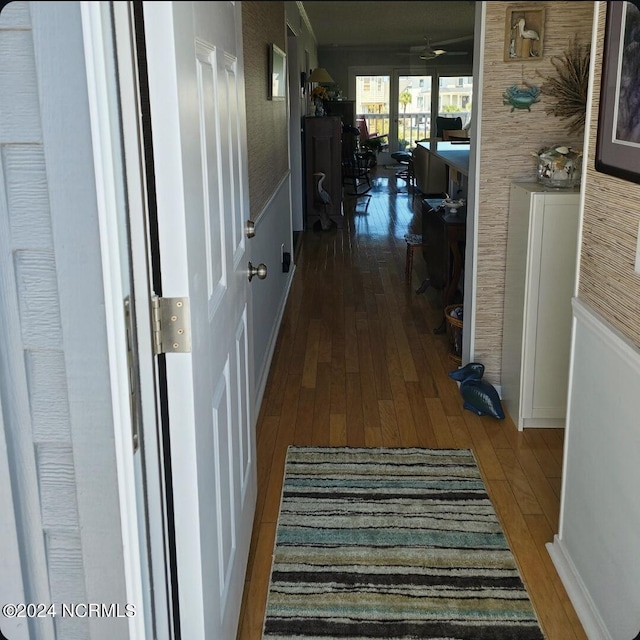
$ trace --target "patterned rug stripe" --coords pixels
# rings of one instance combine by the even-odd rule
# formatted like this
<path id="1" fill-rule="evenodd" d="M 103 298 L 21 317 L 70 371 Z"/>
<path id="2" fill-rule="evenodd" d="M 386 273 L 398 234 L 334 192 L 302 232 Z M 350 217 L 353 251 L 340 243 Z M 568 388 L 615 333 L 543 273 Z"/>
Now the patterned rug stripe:
<path id="1" fill-rule="evenodd" d="M 471 450 L 301 447 L 290 446 L 288 450 L 264 628 L 263 640 L 352 640 L 428 638 L 446 640 L 544 640 L 541 630 Z"/>

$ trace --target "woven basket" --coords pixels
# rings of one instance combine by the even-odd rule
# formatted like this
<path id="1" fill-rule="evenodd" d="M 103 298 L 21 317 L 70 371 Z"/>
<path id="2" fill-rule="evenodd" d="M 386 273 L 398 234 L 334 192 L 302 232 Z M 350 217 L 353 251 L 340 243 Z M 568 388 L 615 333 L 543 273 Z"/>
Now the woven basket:
<path id="1" fill-rule="evenodd" d="M 458 366 L 461 364 L 462 346 L 462 338 L 463 320 L 451 315 L 451 311 L 458 308 L 463 309 L 461 304 L 447 305 L 444 309 L 446 325 L 446 330 L 449 343 L 449 357 L 452 362 Z"/>

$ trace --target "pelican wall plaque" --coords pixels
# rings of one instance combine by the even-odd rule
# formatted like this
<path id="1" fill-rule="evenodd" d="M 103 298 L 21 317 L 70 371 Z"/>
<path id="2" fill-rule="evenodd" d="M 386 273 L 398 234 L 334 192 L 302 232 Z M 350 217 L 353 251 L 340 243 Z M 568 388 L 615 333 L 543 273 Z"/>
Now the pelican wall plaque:
<path id="1" fill-rule="evenodd" d="M 545 8 L 531 3 L 525 5 L 507 7 L 505 26 L 505 45 L 504 58 L 505 62 L 514 61 L 539 60 L 542 56 L 543 50 Z"/>

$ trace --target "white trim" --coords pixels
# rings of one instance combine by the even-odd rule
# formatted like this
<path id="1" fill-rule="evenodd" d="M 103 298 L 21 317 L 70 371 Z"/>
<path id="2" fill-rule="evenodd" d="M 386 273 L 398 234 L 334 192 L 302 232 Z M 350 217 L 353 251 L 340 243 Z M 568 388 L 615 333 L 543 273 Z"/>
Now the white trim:
<path id="1" fill-rule="evenodd" d="M 567 406 L 565 420 L 565 427 L 563 443 L 563 453 L 560 496 L 560 508 L 558 524 L 558 530 L 562 532 L 564 524 L 564 511 L 563 507 L 566 497 L 566 492 L 567 476 L 566 472 L 568 460 L 568 452 L 571 439 L 572 431 L 569 427 L 571 424 L 571 418 L 572 404 L 570 401 L 574 377 L 574 365 L 576 345 L 576 320 L 574 302 L 575 298 L 572 298 L 572 322 L 569 367 L 567 389 Z M 579 277 L 576 276 L 576 283 Z"/>
<path id="2" fill-rule="evenodd" d="M 275 200 L 279 195 L 280 190 L 286 182 L 289 182 L 291 178 L 291 171 L 288 169 L 274 189 L 271 196 L 260 212 L 253 219 L 256 229 L 259 225 L 267 212 Z"/>
<path id="3" fill-rule="evenodd" d="M 119 148 L 113 145 L 119 138 L 114 100 L 106 79 L 114 75 L 107 56 L 109 45 L 104 37 L 112 32 L 108 3 L 97 3 L 84 0 L 80 2 L 87 74 L 88 96 L 91 124 L 105 302 L 105 318 L 108 346 L 119 502 L 121 511 L 121 525 L 127 601 L 136 605 L 136 615 L 127 619 L 130 638 L 144 638 L 146 625 L 143 607 L 143 597 L 132 440 L 132 428 L 130 415 L 126 328 L 124 323 L 123 302 L 126 294 L 123 289 L 122 274 L 128 272 L 121 259 L 118 220 L 121 215 L 118 200 L 118 183 L 116 172 L 120 169 Z"/>
<path id="4" fill-rule="evenodd" d="M 273 321 L 272 330 L 268 340 L 265 354 L 260 365 L 260 371 L 256 373 L 254 415 L 258 416 L 261 405 L 276 344 L 281 324 L 295 272 L 294 255 L 295 247 L 291 246 L 291 264 L 290 271 L 281 294 Z M 278 198 L 282 198 L 282 190 L 287 188 L 288 194 L 287 203 L 291 212 L 291 172 L 287 171 L 274 190 L 270 198 L 256 217 L 255 228 L 256 234 L 261 237 L 263 233 L 259 233 L 261 225 L 273 222 L 275 216 L 280 215 Z M 288 221 L 291 229 L 291 214 Z M 276 293 L 280 296 L 280 290 Z M 269 234 L 268 228 L 265 233 Z"/>
<path id="5" fill-rule="evenodd" d="M 606 628 L 594 604 L 560 538 L 556 535 L 553 542 L 545 545 L 579 619 L 589 640 L 613 640 Z"/>
<path id="6" fill-rule="evenodd" d="M 289 21 L 287 21 L 287 29 L 292 33 L 287 33 L 287 46 L 289 87 L 287 115 L 288 123 L 288 158 L 289 174 L 291 178 L 290 189 L 290 222 L 292 230 L 299 231 L 304 230 L 304 201 L 303 191 L 304 179 L 301 159 L 303 152 L 302 140 L 300 135 L 302 118 L 306 113 L 307 98 L 305 94 L 301 94 L 300 81 L 300 47 L 302 43 L 299 36 Z M 292 164 L 292 157 L 296 157 L 296 162 Z"/>
<path id="7" fill-rule="evenodd" d="M 475 361 L 475 349 L 477 300 L 478 242 L 478 204 L 480 200 L 480 182 L 478 174 L 481 156 L 481 136 L 482 110 L 481 89 L 483 85 L 486 29 L 486 2 L 476 3 L 474 50 L 473 90 L 472 99 L 472 114 L 469 176 L 465 260 L 464 297 L 464 315 L 465 331 L 463 331 L 462 358 L 463 363 Z"/>
<path id="8" fill-rule="evenodd" d="M 290 277 L 285 288 L 277 316 L 275 320 L 263 368 L 256 380 L 255 407 L 255 411 L 254 415 L 259 415 L 271 365 L 284 313 L 293 281 L 296 268 L 293 262 L 293 256 L 292 259 Z"/>
<path id="9" fill-rule="evenodd" d="M 315 43 L 317 43 L 317 39 L 314 32 L 311 24 L 305 9 L 303 1 L 297 0 L 296 3 L 296 7 L 305 26 L 309 34 Z"/>
<path id="10" fill-rule="evenodd" d="M 583 145 L 583 155 L 580 198 L 576 256 L 576 275 L 574 283 L 574 297 L 578 296 L 580 281 L 581 253 L 581 247 L 583 232 L 585 197 L 585 186 L 587 178 L 587 168 L 589 164 L 589 140 L 592 124 L 592 114 L 594 94 L 595 56 L 591 55 L 589 73 Z M 576 308 L 574 303 L 574 317 L 572 323 L 570 358 L 568 381 L 568 390 L 569 396 L 573 385 L 573 366 L 575 351 Z M 598 37 L 599 21 L 599 2 L 594 1 L 591 42 L 592 51 L 595 50 Z M 565 432 L 563 456 L 563 469 L 566 469 L 568 449 L 572 431 L 568 428 Z M 566 474 L 563 473 L 561 487 L 561 505 L 564 501 L 566 488 Z M 571 404 L 569 401 L 567 408 L 565 424 L 571 425 Z M 562 531 L 563 521 L 563 510 L 561 509 L 559 519 L 559 530 Z"/>
<path id="11" fill-rule="evenodd" d="M 573 298 L 572 302 L 574 318 L 582 323 L 586 327 L 597 335 L 599 340 L 612 350 L 632 368 L 640 373 L 640 348 L 631 342 L 625 335 L 579 298 Z"/>
<path id="12" fill-rule="evenodd" d="M 554 538 L 553 543 L 548 543 L 546 547 L 589 640 L 613 640 L 604 620 L 579 573 L 565 544 L 565 509 L 567 494 L 569 450 L 582 447 L 584 424 L 574 424 L 572 417 L 572 408 L 577 399 L 569 402 L 567 410 L 567 428 L 565 432 L 564 445 L 559 532 Z M 640 349 L 601 315 L 580 299 L 572 298 L 573 323 L 571 353 L 571 363 L 569 375 L 569 399 L 577 392 L 573 389 L 575 379 L 581 377 L 574 369 L 577 326 L 592 334 L 592 338 L 622 366 L 630 368 L 635 374 L 640 374 Z M 575 485 L 572 496 L 576 495 Z M 570 536 L 575 538 L 575 530 Z M 575 437 L 576 445 L 572 445 Z M 584 350 L 584 343 L 580 348 Z"/>
<path id="13" fill-rule="evenodd" d="M 141 530 L 146 530 L 149 568 L 142 564 L 143 570 L 149 569 L 150 573 L 146 578 L 151 581 L 149 597 L 154 628 L 146 630 L 159 638 L 170 638 L 173 613 L 171 609 L 167 543 L 165 536 L 168 526 L 164 495 L 164 466 L 157 393 L 157 369 L 152 348 L 150 299 L 153 292 L 150 271 L 148 228 L 148 215 L 146 203 L 146 174 L 144 170 L 143 145 L 140 112 L 140 100 L 137 78 L 137 54 L 134 45 L 133 7 L 131 1 L 113 4 L 114 25 L 118 63 L 118 83 L 121 106 L 123 147 L 127 185 L 128 216 L 134 298 L 139 375 L 140 420 L 144 434 L 141 453 L 144 459 L 144 469 L 136 465 L 138 485 L 144 484 L 145 504 L 148 521 L 140 525 Z M 139 520 L 145 514 L 138 512 Z"/>
<path id="14" fill-rule="evenodd" d="M 583 230 L 585 195 L 585 186 L 587 179 L 587 169 L 590 165 L 589 146 L 589 138 L 592 131 L 594 137 L 598 122 L 592 123 L 592 115 L 594 95 L 596 92 L 594 89 L 595 63 L 596 55 L 590 55 L 590 62 L 586 108 L 586 113 L 584 129 L 581 181 L 582 187 L 580 193 L 580 202 L 579 206 L 580 214 L 577 238 L 576 265 L 576 275 L 574 289 L 574 295 L 578 297 L 580 268 L 581 260 L 581 245 Z M 597 51 L 597 46 L 599 23 L 599 2 L 593 2 L 593 17 L 591 43 L 591 51 Z"/>

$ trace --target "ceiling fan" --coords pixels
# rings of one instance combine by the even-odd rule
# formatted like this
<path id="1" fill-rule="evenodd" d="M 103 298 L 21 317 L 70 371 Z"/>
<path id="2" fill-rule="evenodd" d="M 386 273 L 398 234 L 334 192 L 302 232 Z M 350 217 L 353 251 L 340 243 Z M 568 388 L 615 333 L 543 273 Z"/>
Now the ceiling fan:
<path id="1" fill-rule="evenodd" d="M 430 37 L 425 37 L 426 45 L 418 45 L 410 47 L 409 52 L 401 55 L 407 55 L 412 56 L 416 55 L 423 60 L 432 60 L 440 56 L 445 55 L 449 56 L 454 55 L 467 55 L 468 51 L 450 51 L 441 47 L 451 44 L 454 44 L 473 40 L 473 35 L 468 36 L 464 36 L 448 40 L 431 43 Z"/>

